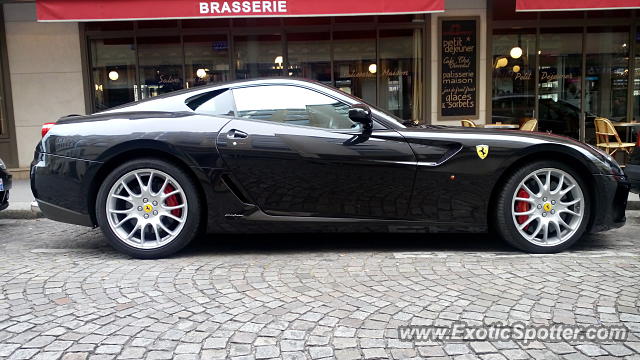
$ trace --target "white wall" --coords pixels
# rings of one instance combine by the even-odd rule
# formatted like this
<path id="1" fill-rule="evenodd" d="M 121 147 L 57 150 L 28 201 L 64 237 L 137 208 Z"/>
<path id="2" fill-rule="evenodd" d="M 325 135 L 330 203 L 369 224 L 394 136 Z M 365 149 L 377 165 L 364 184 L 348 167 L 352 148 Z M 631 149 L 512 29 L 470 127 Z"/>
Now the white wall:
<path id="1" fill-rule="evenodd" d="M 78 23 L 36 23 L 35 3 L 11 3 L 4 6 L 8 59 L 11 81 L 19 167 L 28 167 L 32 159 L 35 145 L 40 138 L 40 130 L 43 123 L 56 121 L 59 117 L 71 114 L 85 114 L 79 31 Z"/>
<path id="2" fill-rule="evenodd" d="M 431 74 L 433 75 L 431 79 L 431 116 L 432 124 L 453 125 L 459 125 L 461 121 L 438 121 L 438 115 L 440 95 L 438 92 L 438 64 L 439 60 L 438 51 L 438 19 L 441 17 L 459 17 L 476 16 L 480 18 L 480 33 L 476 35 L 479 43 L 478 53 L 479 65 L 479 70 L 477 88 L 478 98 L 479 120 L 474 121 L 479 124 L 485 124 L 487 119 L 486 108 L 486 98 L 487 94 L 486 79 L 487 73 L 486 69 L 487 63 L 486 55 L 487 37 L 487 1 L 479 0 L 445 0 L 445 13 L 436 13 L 431 15 L 431 27 L 430 31 L 431 39 Z"/>

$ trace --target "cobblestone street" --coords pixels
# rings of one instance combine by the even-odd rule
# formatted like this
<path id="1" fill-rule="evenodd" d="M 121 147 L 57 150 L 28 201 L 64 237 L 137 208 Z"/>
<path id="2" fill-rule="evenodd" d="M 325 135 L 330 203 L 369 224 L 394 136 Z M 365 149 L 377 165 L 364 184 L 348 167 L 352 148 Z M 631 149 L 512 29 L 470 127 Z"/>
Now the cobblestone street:
<path id="1" fill-rule="evenodd" d="M 0 220 L 0 358 L 21 359 L 169 359 L 277 358 L 298 359 L 420 358 L 493 359 L 557 358 L 580 359 L 615 357 L 640 358 L 640 212 L 633 211 L 625 228 L 590 236 L 568 252 L 554 255 L 529 255 L 518 252 L 486 235 L 361 234 L 357 235 L 211 236 L 200 239 L 173 258 L 160 260 L 135 260 L 108 248 L 100 231 L 42 220 Z M 522 321 L 530 324 L 625 325 L 631 332 L 627 341 L 598 343 L 533 342 L 526 345 L 515 341 L 489 342 L 400 342 L 397 328 L 404 325 L 447 325 L 460 320 L 472 325 Z"/>

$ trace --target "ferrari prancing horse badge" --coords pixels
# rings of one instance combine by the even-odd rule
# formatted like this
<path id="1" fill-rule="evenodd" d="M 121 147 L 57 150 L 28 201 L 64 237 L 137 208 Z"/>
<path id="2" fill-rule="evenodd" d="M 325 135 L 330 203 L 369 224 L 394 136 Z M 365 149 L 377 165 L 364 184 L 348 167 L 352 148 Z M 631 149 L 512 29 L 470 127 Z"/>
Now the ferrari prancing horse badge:
<path id="1" fill-rule="evenodd" d="M 477 155 L 481 158 L 479 159 L 484 159 L 487 157 L 489 150 L 489 146 L 487 145 L 476 145 L 476 147 Z"/>

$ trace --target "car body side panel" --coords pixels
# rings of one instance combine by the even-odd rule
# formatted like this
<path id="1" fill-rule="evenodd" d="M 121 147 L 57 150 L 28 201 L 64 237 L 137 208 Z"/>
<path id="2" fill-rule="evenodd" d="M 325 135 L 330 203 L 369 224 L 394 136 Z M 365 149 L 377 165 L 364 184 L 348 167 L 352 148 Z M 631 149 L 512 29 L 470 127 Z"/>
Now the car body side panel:
<path id="1" fill-rule="evenodd" d="M 415 155 L 403 137 L 393 130 L 374 131 L 368 134 L 358 130 L 332 131 L 325 129 L 286 125 L 272 122 L 237 119 L 226 125 L 218 137 L 218 148 L 227 166 L 256 205 L 270 215 L 370 218 L 375 219 L 405 219 L 415 175 Z M 234 138 L 233 134 L 238 131 L 245 133 L 246 138 Z"/>
<path id="2" fill-rule="evenodd" d="M 508 168 L 521 158 L 536 153 L 557 153 L 570 156 L 576 161 L 576 165 L 588 169 L 589 174 L 607 174 L 617 170 L 604 166 L 597 166 L 597 160 L 591 150 L 582 145 L 562 137 L 551 137 L 544 134 L 532 134 L 515 131 L 442 127 L 434 127 L 428 131 L 408 129 L 399 132 L 405 136 L 416 152 L 419 161 L 417 174 L 409 214 L 411 220 L 431 220 L 438 223 L 455 221 L 461 225 L 479 225 L 487 223 L 493 189 L 500 186 L 498 181 Z M 436 162 L 422 161 L 423 153 L 431 153 L 433 146 L 442 146 L 460 150 Z M 476 145 L 488 145 L 488 155 L 483 160 L 477 153 Z"/>

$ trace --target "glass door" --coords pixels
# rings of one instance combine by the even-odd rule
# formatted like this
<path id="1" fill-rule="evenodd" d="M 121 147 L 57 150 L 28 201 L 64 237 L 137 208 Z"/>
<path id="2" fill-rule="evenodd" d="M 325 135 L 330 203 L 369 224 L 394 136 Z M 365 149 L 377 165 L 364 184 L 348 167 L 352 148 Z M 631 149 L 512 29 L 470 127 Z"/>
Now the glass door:
<path id="1" fill-rule="evenodd" d="M 288 75 L 290 76 L 311 79 L 319 81 L 327 85 L 332 85 L 331 72 L 331 61 L 330 56 L 331 52 L 330 31 L 323 31 L 321 32 L 287 33 L 287 46 L 289 66 L 288 67 Z"/>
<path id="2" fill-rule="evenodd" d="M 211 35 L 194 35 L 184 36 L 185 69 L 187 82 L 187 86 L 190 87 L 212 83 L 223 82 L 230 80 L 229 57 L 229 42 L 226 34 Z"/>
<path id="3" fill-rule="evenodd" d="M 91 60 L 95 110 L 100 111 L 137 100 L 136 92 L 137 88 L 135 65 L 135 43 L 133 38 L 114 38 L 110 39 L 96 39 L 91 41 Z"/>
<path id="4" fill-rule="evenodd" d="M 492 105 L 492 122 L 497 123 L 521 125 L 529 119 L 534 118 L 535 106 L 535 90 L 536 38 L 536 29 L 499 29 L 494 32 L 492 43 L 493 48 Z"/>
<path id="5" fill-rule="evenodd" d="M 401 29 L 397 30 L 381 29 L 379 33 L 380 61 L 379 77 L 380 81 L 378 105 L 384 109 L 403 119 L 417 121 L 421 120 L 423 96 L 422 88 L 423 84 L 422 59 L 422 31 L 418 29 Z"/>
<path id="6" fill-rule="evenodd" d="M 580 139 L 580 123 L 582 104 L 581 98 L 582 88 L 582 28 L 545 28 L 541 30 L 539 48 L 539 59 L 538 110 L 537 114 L 539 130 Z"/>
<path id="7" fill-rule="evenodd" d="M 243 35 L 234 37 L 235 65 L 236 79 L 248 79 L 261 77 L 280 76 L 283 74 L 284 66 L 284 55 L 281 37 L 279 34 L 263 34 L 259 35 Z"/>
<path id="8" fill-rule="evenodd" d="M 140 75 L 141 93 L 141 99 L 156 96 L 184 88 L 183 65 L 183 54 L 180 37 L 176 36 L 164 36 L 160 37 L 147 37 L 137 38 Z"/>
<path id="9" fill-rule="evenodd" d="M 377 92 L 377 85 L 376 74 L 378 70 L 378 65 L 376 62 L 376 34 L 375 30 L 363 30 L 361 31 L 340 31 L 334 32 L 333 36 L 334 78 L 336 87 L 345 92 L 361 98 L 367 102 L 372 104 L 376 104 Z"/>

